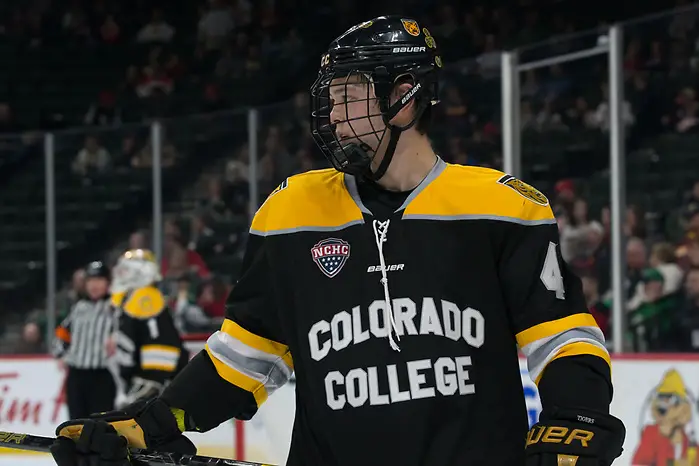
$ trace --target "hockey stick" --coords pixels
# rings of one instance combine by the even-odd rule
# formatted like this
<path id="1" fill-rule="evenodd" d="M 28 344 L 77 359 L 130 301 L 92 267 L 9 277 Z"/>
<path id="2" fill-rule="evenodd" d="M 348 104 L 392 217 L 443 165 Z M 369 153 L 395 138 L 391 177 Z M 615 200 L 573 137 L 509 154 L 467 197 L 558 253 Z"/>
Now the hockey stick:
<path id="1" fill-rule="evenodd" d="M 164 465 L 173 466 L 272 466 L 259 463 L 253 463 L 227 459 L 172 453 L 161 452 L 132 448 L 130 450 L 132 464 L 136 466 L 162 466 Z M 9 432 L 0 432 L 0 447 L 29 451 L 49 453 L 49 449 L 55 440 L 54 438 Z"/>

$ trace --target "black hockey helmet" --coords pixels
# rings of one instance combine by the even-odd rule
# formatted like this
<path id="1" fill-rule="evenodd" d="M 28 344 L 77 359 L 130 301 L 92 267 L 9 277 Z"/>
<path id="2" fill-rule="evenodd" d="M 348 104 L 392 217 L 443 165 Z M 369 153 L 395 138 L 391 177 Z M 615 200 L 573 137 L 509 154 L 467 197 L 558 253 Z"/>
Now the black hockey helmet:
<path id="1" fill-rule="evenodd" d="M 109 280 L 111 277 L 110 269 L 101 261 L 93 261 L 85 267 L 86 279 L 96 277 L 100 277 Z"/>
<path id="2" fill-rule="evenodd" d="M 361 175 L 374 180 L 381 178 L 385 173 L 393 156 L 400 133 L 412 127 L 420 118 L 428 107 L 437 103 L 437 75 L 442 63 L 435 41 L 428 29 L 420 26 L 416 20 L 398 16 L 381 16 L 354 26 L 332 42 L 327 52 L 322 56 L 319 74 L 311 89 L 311 124 L 312 136 L 324 154 L 337 170 L 355 175 Z M 364 102 L 366 110 L 362 115 L 350 117 L 347 102 L 332 102 L 330 89 L 344 96 L 348 95 L 348 85 L 367 82 L 365 96 L 352 95 L 352 102 Z M 411 102 L 415 103 L 414 119 L 407 125 L 400 127 L 388 123 Z M 388 130 L 389 137 L 382 160 L 376 171 L 372 172 L 370 165 L 377 151 L 381 145 Z M 413 85 L 401 98 L 391 104 L 390 97 L 396 86 L 406 82 Z M 384 128 L 375 128 L 376 117 L 383 121 Z M 356 131 L 355 126 L 364 126 L 368 123 L 371 129 Z M 339 105 L 339 110 L 333 111 L 333 105 Z"/>

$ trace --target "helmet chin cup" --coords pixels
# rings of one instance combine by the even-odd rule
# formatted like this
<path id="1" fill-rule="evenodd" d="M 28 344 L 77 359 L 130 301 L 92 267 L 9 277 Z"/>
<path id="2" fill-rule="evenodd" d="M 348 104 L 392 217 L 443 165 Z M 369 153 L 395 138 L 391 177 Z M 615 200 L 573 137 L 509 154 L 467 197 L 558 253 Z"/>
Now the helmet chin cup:
<path id="1" fill-rule="evenodd" d="M 332 160 L 337 170 L 343 172 L 357 176 L 363 176 L 370 172 L 370 167 L 373 157 L 369 152 L 373 152 L 370 146 L 362 142 L 358 143 L 353 142 L 336 149 L 333 154 Z"/>

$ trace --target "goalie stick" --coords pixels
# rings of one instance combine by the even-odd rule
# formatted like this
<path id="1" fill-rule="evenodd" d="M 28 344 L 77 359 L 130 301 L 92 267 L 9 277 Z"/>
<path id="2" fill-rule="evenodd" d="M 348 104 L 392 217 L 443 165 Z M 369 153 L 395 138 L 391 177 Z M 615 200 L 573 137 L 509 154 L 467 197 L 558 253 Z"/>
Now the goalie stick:
<path id="1" fill-rule="evenodd" d="M 162 452 L 132 448 L 130 448 L 130 460 L 134 466 L 258 466 L 272 466 L 263 464 L 211 457 Z M 17 433 L 0 431 L 0 448 L 6 448 L 39 452 L 50 453 L 50 447 L 56 439 L 54 438 Z"/>

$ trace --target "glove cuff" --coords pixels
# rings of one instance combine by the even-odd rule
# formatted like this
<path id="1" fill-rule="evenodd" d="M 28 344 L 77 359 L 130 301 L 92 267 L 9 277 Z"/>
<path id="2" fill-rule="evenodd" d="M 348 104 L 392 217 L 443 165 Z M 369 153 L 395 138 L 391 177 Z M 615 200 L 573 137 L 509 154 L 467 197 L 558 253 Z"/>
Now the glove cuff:
<path id="1" fill-rule="evenodd" d="M 143 430 L 145 435 L 146 445 L 151 448 L 161 445 L 170 441 L 174 438 L 183 434 L 179 427 L 177 419 L 175 415 L 167 404 L 159 398 L 154 398 L 144 403 L 138 403 L 132 406 L 135 410 L 133 417 Z"/>
<path id="2" fill-rule="evenodd" d="M 531 428 L 527 437 L 526 446 L 527 455 L 554 453 L 565 456 L 586 457 L 598 458 L 601 465 L 608 465 L 622 453 L 626 430 L 622 422 L 615 417 L 605 413 L 582 408 L 554 408 L 541 413 L 539 422 Z"/>

